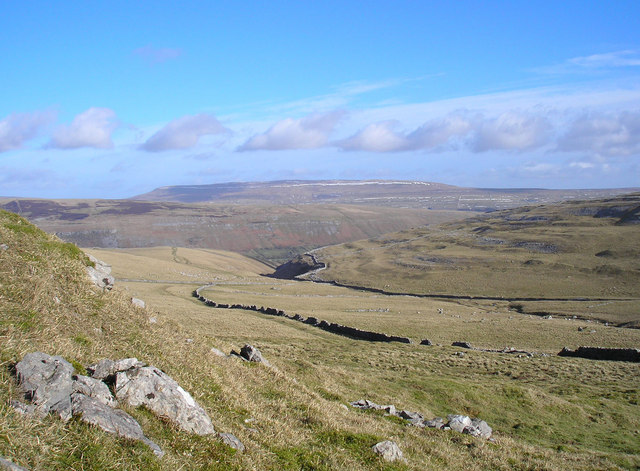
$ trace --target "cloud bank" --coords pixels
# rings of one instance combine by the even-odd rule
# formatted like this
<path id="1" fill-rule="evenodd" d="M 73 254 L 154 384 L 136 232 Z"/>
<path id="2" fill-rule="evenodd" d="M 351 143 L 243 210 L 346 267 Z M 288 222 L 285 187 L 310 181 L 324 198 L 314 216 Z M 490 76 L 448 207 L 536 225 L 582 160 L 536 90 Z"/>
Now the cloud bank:
<path id="1" fill-rule="evenodd" d="M 70 125 L 63 125 L 58 127 L 46 147 L 61 149 L 73 149 L 85 147 L 89 147 L 103 149 L 108 149 L 113 148 L 113 143 L 111 139 L 111 135 L 118 125 L 116 115 L 114 111 L 108 108 L 102 108 L 92 107 L 76 116 Z"/>
<path id="2" fill-rule="evenodd" d="M 299 119 L 288 118 L 278 122 L 263 134 L 255 135 L 238 148 L 239 151 L 264 150 L 314 149 L 323 147 L 327 145 L 330 134 L 338 122 L 344 115 L 344 111 L 335 111 L 329 113 L 315 114 Z"/>
<path id="3" fill-rule="evenodd" d="M 140 148 L 150 152 L 159 152 L 176 149 L 185 149 L 190 148 L 196 145 L 202 136 L 221 134 L 229 131 L 213 116 L 206 114 L 198 114 L 181 117 L 169 123 L 149 138 Z"/>
<path id="4" fill-rule="evenodd" d="M 4 152 L 22 147 L 24 142 L 37 136 L 41 129 L 52 122 L 55 118 L 55 113 L 48 111 L 37 111 L 30 113 L 13 113 L 0 121 L 0 152 Z"/>

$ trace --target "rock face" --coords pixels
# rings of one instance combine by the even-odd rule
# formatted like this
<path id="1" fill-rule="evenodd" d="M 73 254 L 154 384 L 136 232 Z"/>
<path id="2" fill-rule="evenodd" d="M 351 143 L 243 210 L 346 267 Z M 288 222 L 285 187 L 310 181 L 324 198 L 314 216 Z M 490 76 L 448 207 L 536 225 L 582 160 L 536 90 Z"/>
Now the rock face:
<path id="1" fill-rule="evenodd" d="M 124 411 L 112 408 L 96 399 L 80 393 L 75 393 L 71 396 L 74 415 L 78 415 L 82 421 L 99 427 L 106 432 L 114 434 L 124 438 L 141 441 L 150 447 L 156 456 L 161 457 L 165 454 L 159 446 L 145 436 L 140 426 L 136 420 Z"/>
<path id="2" fill-rule="evenodd" d="M 210 419 L 206 413 L 186 391 L 176 382 L 162 371 L 154 367 L 140 367 L 117 373 L 115 387 L 117 400 L 134 407 L 143 405 L 160 417 L 168 419 L 186 431 L 201 435 L 216 434 Z"/>
<path id="3" fill-rule="evenodd" d="M 69 420 L 72 415 L 70 396 L 73 391 L 73 381 L 72 376 L 74 372 L 73 366 L 61 357 L 57 356 L 53 357 L 41 352 L 34 352 L 24 356 L 23 360 L 16 365 L 16 374 L 26 399 L 30 400 L 36 407 L 36 411 L 41 415 L 45 415 L 50 412 L 55 412 L 65 421 Z"/>
<path id="4" fill-rule="evenodd" d="M 93 283 L 100 288 L 110 290 L 112 289 L 115 280 L 111 274 L 111 266 L 99 260 L 91 255 L 88 255 L 90 261 L 94 263 L 95 267 L 90 266 L 86 267 L 88 275 Z"/>
<path id="5" fill-rule="evenodd" d="M 375 453 L 379 455 L 385 460 L 390 462 L 399 461 L 397 460 L 403 461 L 404 459 L 402 452 L 396 443 L 391 441 L 386 441 L 380 442 L 374 445 L 372 449 Z"/>

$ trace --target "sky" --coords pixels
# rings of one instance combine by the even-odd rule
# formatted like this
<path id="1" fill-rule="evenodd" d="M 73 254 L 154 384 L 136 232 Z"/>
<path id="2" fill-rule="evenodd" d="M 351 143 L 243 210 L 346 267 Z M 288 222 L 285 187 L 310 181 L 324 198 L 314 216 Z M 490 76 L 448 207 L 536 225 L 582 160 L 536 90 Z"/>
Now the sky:
<path id="1" fill-rule="evenodd" d="M 0 196 L 55 198 L 127 198 L 162 186 L 247 181 L 345 179 L 421 180 L 473 187 L 600 188 L 640 187 L 640 1 L 576 1 L 350 1 L 123 1 L 93 2 L 0 0 Z"/>

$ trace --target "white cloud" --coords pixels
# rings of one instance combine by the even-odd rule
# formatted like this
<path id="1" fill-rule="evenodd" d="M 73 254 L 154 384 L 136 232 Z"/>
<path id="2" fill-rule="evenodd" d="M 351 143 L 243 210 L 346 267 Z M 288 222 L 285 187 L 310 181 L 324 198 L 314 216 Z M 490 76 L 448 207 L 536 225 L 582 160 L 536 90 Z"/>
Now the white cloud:
<path id="1" fill-rule="evenodd" d="M 133 53 L 138 56 L 141 57 L 150 63 L 161 63 L 170 60 L 176 59 L 182 55 L 182 50 L 178 48 L 156 48 L 149 44 L 134 50 Z"/>
<path id="2" fill-rule="evenodd" d="M 118 125 L 116 115 L 114 111 L 108 108 L 102 108 L 92 107 L 75 117 L 70 125 L 65 125 L 58 127 L 47 146 L 51 148 L 70 149 L 85 147 L 108 149 L 113 147 L 113 143 L 111 139 L 111 135 Z"/>
<path id="3" fill-rule="evenodd" d="M 437 119 L 431 119 L 408 134 L 394 130 L 398 125 L 396 121 L 387 121 L 370 124 L 352 136 L 335 144 L 344 150 L 361 151 L 386 152 L 429 150 L 433 151 L 450 150 L 455 147 L 465 146 L 472 152 L 482 152 L 492 150 L 513 150 L 517 151 L 533 149 L 547 143 L 550 125 L 544 117 L 516 111 L 506 112 L 492 118 L 487 118 L 480 115 L 462 111 L 458 111 Z"/>
<path id="4" fill-rule="evenodd" d="M 327 144 L 329 135 L 337 123 L 344 115 L 344 111 L 334 111 L 329 113 L 315 114 L 299 119 L 288 118 L 278 122 L 264 133 L 255 135 L 238 148 L 239 151 L 260 150 L 310 149 L 323 147 Z"/>
<path id="5" fill-rule="evenodd" d="M 576 151 L 605 156 L 627 156 L 640 154 L 640 111 L 622 111 L 620 112 L 596 112 L 586 113 L 574 120 L 565 134 L 558 140 L 558 150 L 572 152 Z"/>
<path id="6" fill-rule="evenodd" d="M 569 59 L 569 63 L 578 67 L 593 68 L 628 67 L 640 66 L 640 53 L 635 50 L 624 50 L 600 54 L 596 54 Z"/>
<path id="7" fill-rule="evenodd" d="M 402 151 L 409 150 L 409 142 L 403 134 L 394 130 L 398 124 L 396 121 L 386 121 L 384 122 L 374 123 L 367 126 L 352 136 L 335 144 L 343 150 L 352 151 L 391 152 Z"/>
<path id="8" fill-rule="evenodd" d="M 482 152 L 492 150 L 514 150 L 518 151 L 534 149 L 547 143 L 551 127 L 547 119 L 543 116 L 515 111 L 511 111 L 500 114 L 497 118 L 480 119 L 474 127 L 475 134 L 472 140 L 471 149 L 476 152 Z"/>
<path id="9" fill-rule="evenodd" d="M 0 121 L 0 152 L 5 152 L 14 149 L 20 148 L 24 142 L 37 136 L 37 135 L 42 128 L 52 122 L 55 118 L 55 113 L 48 111 L 37 111 L 30 113 L 13 113 Z"/>
<path id="10" fill-rule="evenodd" d="M 141 147 L 144 151 L 157 152 L 175 149 L 184 149 L 194 147 L 202 136 L 221 134 L 229 131 L 213 116 L 206 114 L 199 114 L 185 116 L 172 121 L 165 126 L 149 138 Z"/>

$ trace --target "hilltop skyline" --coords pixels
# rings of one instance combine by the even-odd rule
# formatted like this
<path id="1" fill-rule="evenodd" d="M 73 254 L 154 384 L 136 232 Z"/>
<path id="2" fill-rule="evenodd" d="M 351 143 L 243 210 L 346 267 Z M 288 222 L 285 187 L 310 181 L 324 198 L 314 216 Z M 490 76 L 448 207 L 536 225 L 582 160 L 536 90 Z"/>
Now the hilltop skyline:
<path id="1" fill-rule="evenodd" d="M 362 179 L 418 180 L 477 187 L 595 188 L 640 186 L 640 3 L 625 1 L 585 6 L 583 2 L 464 2 L 453 5 L 400 2 L 334 2 L 290 4 L 286 2 L 227 4 L 215 2 L 114 2 L 93 5 L 39 2 L 2 4 L 0 19 L 0 69 L 4 92 L 0 101 L 0 196 L 64 198 L 122 198 L 162 187 L 239 181 Z"/>

